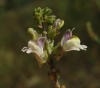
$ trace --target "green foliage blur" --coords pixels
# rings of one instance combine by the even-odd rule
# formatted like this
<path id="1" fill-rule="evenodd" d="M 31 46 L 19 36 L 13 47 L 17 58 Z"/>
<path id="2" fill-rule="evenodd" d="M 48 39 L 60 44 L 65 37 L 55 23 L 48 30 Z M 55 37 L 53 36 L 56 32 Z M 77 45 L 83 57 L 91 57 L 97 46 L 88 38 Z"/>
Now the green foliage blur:
<path id="1" fill-rule="evenodd" d="M 62 27 L 61 32 L 56 39 L 55 43 L 61 40 L 63 34 L 67 29 L 71 29 L 75 27 L 73 34 L 78 36 L 80 39 L 82 44 L 87 45 L 88 47 L 87 51 L 82 51 L 78 52 L 74 51 L 67 52 L 58 62 L 55 62 L 56 67 L 61 71 L 61 76 L 59 80 L 62 86 L 63 83 L 67 88 L 100 88 L 100 42 L 97 42 L 100 41 L 100 0 L 0 0 L 0 88 L 52 88 L 53 84 L 50 80 L 47 74 L 49 70 L 45 63 L 42 68 L 39 68 L 39 67 L 35 58 L 33 54 L 28 54 L 21 52 L 21 50 L 25 45 L 26 47 L 28 42 L 31 38 L 27 31 L 29 27 L 33 27 L 34 28 L 33 16 L 33 12 L 35 8 L 39 7 L 43 8 L 48 7 L 53 10 L 53 14 L 57 16 L 57 18 L 63 19 L 65 21 L 65 25 Z M 91 27 L 88 27 L 87 22 L 91 22 Z M 98 41 L 94 40 L 98 37 Z"/>

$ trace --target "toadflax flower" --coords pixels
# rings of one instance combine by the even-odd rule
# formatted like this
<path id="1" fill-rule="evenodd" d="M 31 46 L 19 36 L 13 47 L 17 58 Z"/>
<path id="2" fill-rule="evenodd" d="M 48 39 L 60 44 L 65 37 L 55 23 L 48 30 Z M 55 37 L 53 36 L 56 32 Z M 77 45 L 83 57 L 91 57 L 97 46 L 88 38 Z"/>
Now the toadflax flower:
<path id="1" fill-rule="evenodd" d="M 38 37 L 37 39 L 33 39 L 28 42 L 28 47 L 24 47 L 23 46 L 22 51 L 28 53 L 26 54 L 34 53 L 38 62 L 40 67 L 42 66 L 42 64 L 46 62 L 46 58 L 47 56 L 46 51 L 43 50 L 44 46 L 44 43 L 46 38 L 44 37 L 40 37 L 42 36 Z M 36 31 L 34 31 L 35 33 L 36 34 L 37 34 Z M 35 36 L 37 35 L 34 35 L 34 37 Z"/>
<path id="2" fill-rule="evenodd" d="M 61 40 L 61 45 L 64 51 L 69 51 L 73 50 L 80 51 L 80 48 L 82 50 L 86 50 L 87 46 L 86 45 L 82 45 L 80 44 L 80 40 L 77 36 L 73 36 L 72 34 L 73 28 L 72 30 L 68 29 L 64 34 Z"/>

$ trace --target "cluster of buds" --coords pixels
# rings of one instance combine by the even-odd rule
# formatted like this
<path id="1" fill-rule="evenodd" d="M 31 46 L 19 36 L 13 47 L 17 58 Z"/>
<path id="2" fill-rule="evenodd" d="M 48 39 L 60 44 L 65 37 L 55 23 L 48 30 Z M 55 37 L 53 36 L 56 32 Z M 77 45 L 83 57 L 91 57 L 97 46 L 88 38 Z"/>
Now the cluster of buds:
<path id="1" fill-rule="evenodd" d="M 32 28 L 30 28 L 29 27 L 28 32 L 31 34 L 32 38 L 28 43 L 28 47 L 23 47 L 22 50 L 24 52 L 29 53 L 27 54 L 33 53 L 35 55 L 40 67 L 41 67 L 43 63 L 45 63 L 49 61 L 51 57 L 57 60 L 59 60 L 65 52 L 74 50 L 78 51 L 82 50 L 86 50 L 87 46 L 85 45 L 81 45 L 80 43 L 80 39 L 76 36 L 72 35 L 73 29 L 72 30 L 68 29 L 64 34 L 60 42 L 55 46 L 54 45 L 54 40 L 56 36 L 60 33 L 60 30 L 64 24 L 64 21 L 60 19 L 56 19 L 56 16 L 52 15 L 50 15 L 52 11 L 48 8 L 42 9 L 39 7 L 40 8 L 36 8 L 33 15 L 34 21 L 35 26 L 43 31 L 42 32 L 41 34 L 36 33 L 38 32 Z"/>

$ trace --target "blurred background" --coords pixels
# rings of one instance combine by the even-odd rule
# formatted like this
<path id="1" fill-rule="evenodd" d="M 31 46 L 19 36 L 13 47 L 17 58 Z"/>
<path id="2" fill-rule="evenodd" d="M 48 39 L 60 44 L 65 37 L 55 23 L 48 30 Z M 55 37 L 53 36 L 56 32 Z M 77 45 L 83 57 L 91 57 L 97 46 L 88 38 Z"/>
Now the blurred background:
<path id="1" fill-rule="evenodd" d="M 39 7 L 43 8 L 47 7 L 51 8 L 53 12 L 52 14 L 56 15 L 58 19 L 59 18 L 65 20 L 65 24 L 61 30 L 61 33 L 56 39 L 55 45 L 60 39 L 61 41 L 61 37 L 66 30 L 75 27 L 75 29 L 73 32 L 73 34 L 78 36 L 81 40 L 81 44 L 87 45 L 88 47 L 87 51 L 79 51 L 81 52 L 73 51 L 67 52 L 59 61 L 55 63 L 56 67 L 61 71 L 61 75 L 59 80 L 61 85 L 65 85 L 66 87 L 67 88 L 100 88 L 100 36 L 100 0 L 0 0 L 0 88 L 53 88 L 54 86 L 50 79 L 49 80 L 48 73 L 49 70 L 45 63 L 40 69 L 35 58 L 33 54 L 28 54 L 21 52 L 21 50 L 25 45 L 26 47 L 28 42 L 31 38 L 29 34 L 28 34 L 27 30 L 29 27 L 33 27 L 33 14 L 34 8 Z"/>

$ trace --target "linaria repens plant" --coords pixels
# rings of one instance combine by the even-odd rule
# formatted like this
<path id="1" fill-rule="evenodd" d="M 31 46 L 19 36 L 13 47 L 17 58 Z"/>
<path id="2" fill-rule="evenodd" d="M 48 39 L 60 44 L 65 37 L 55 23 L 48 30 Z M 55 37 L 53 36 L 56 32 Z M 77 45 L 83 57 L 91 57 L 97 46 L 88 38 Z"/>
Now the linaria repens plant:
<path id="1" fill-rule="evenodd" d="M 59 81 L 58 83 L 58 79 L 60 75 L 60 71 L 54 67 L 53 60 L 56 59 L 58 61 L 63 55 L 65 53 L 68 51 L 77 50 L 75 51 L 86 50 L 87 46 L 85 45 L 81 45 L 80 43 L 80 39 L 76 36 L 72 35 L 72 32 L 74 28 L 72 30 L 68 29 L 64 34 L 61 40 L 61 42 L 60 40 L 56 46 L 54 46 L 54 41 L 57 36 L 60 32 L 60 30 L 64 24 L 64 20 L 58 19 L 56 19 L 56 16 L 52 15 L 51 14 L 52 10 L 48 8 L 42 9 L 39 7 L 37 9 L 36 7 L 33 14 L 34 24 L 36 29 L 30 28 L 29 27 L 28 31 L 30 34 L 32 38 L 33 39 L 29 40 L 28 45 L 27 47 L 23 47 L 22 50 L 22 51 L 27 53 L 28 54 L 33 53 L 35 56 L 38 62 L 40 67 L 42 66 L 42 64 L 46 63 L 49 67 L 50 68 L 50 72 L 48 74 L 50 78 L 53 82 L 54 83 L 56 88 L 63 88 L 66 86 L 60 86 Z M 35 30 L 40 29 L 41 34 L 40 34 Z"/>

